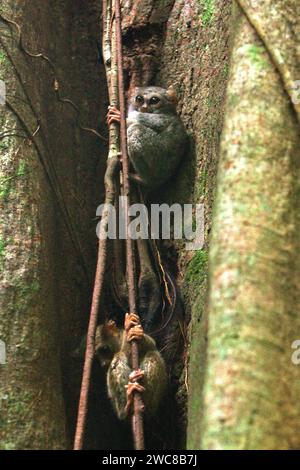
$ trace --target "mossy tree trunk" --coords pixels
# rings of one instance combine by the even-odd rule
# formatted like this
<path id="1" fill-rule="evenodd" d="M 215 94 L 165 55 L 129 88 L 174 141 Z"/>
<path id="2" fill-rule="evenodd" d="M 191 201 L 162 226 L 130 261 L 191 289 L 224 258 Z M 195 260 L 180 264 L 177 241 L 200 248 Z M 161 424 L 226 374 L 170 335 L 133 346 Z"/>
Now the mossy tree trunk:
<path id="1" fill-rule="evenodd" d="M 203 406 L 204 416 L 201 438 L 191 440 L 194 446 L 206 449 L 300 449 L 300 408 L 299 404 L 300 384 L 299 371 L 292 361 L 292 342 L 299 338 L 300 322 L 299 312 L 300 290 L 299 276 L 300 218 L 299 208 L 300 182 L 300 141 L 298 113 L 300 107 L 293 100 L 291 84 L 300 75 L 299 60 L 299 3 L 295 1 L 281 2 L 255 2 L 250 0 L 238 2 L 244 9 L 235 8 L 232 22 L 234 26 L 231 65 L 217 185 L 217 194 L 210 251 L 210 287 L 208 321 L 208 354 Z M 194 410 L 201 417 L 201 410 L 197 406 Z"/>
<path id="2" fill-rule="evenodd" d="M 9 107 L 2 106 L 0 113 L 1 132 L 10 135 L 1 139 L 1 318 L 0 330 L 1 338 L 5 343 L 7 355 L 6 364 L 0 366 L 1 376 L 1 433 L 0 444 L 2 449 L 55 448 L 64 448 L 66 440 L 65 427 L 65 418 L 59 362 L 59 353 L 55 294 L 55 276 L 46 272 L 46 266 L 51 266 L 53 257 L 53 240 L 50 235 L 54 232 L 54 205 L 44 172 L 38 160 L 38 152 L 15 112 Z M 5 50 L 1 48 L 1 79 L 6 83 L 7 99 L 19 115 L 26 120 L 26 125 L 33 134 L 39 125 L 21 99 L 27 99 L 16 74 L 21 68 L 21 63 L 16 70 Z M 2 2 L 1 12 L 18 21 L 22 16 L 23 11 L 10 6 L 13 2 Z M 5 43 L 4 35 L 10 35 L 10 30 L 1 22 L 1 40 Z M 10 48 L 9 55 L 15 57 L 18 52 L 16 46 Z"/>
<path id="3" fill-rule="evenodd" d="M 105 85 L 100 90 L 99 83 L 105 83 L 103 71 L 98 59 L 97 42 L 100 38 L 100 12 L 98 2 L 90 2 L 88 9 L 81 1 L 55 2 L 26 1 L 19 2 L 1 1 L 1 16 L 19 23 L 22 33 L 22 48 L 19 43 L 17 26 L 0 20 L 0 72 L 7 89 L 7 105 L 0 108 L 1 130 L 1 174 L 0 178 L 1 218 L 0 258 L 1 268 L 1 310 L 0 339 L 6 343 L 7 363 L 0 366 L 1 433 L 0 446 L 5 449 L 60 449 L 70 447 L 82 366 L 72 360 L 70 354 L 78 345 L 86 325 L 91 286 L 82 267 L 84 258 L 92 278 L 96 241 L 94 216 L 102 192 L 96 183 L 102 178 L 105 161 L 104 147 L 94 134 L 82 131 L 78 125 L 77 115 L 70 105 L 58 102 L 54 86 L 54 76 L 52 68 L 46 60 L 29 56 L 23 48 L 33 54 L 44 53 L 53 62 L 61 96 L 72 100 L 80 110 L 81 125 L 104 131 L 103 121 L 106 96 Z"/>

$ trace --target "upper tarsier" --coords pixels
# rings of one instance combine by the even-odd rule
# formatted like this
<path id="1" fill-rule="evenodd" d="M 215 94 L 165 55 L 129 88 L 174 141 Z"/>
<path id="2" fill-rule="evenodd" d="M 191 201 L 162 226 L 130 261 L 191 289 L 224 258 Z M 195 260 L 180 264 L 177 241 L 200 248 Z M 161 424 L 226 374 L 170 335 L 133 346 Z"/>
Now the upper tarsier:
<path id="1" fill-rule="evenodd" d="M 174 173 L 178 166 L 183 156 L 184 150 L 186 145 L 187 135 L 181 120 L 176 111 L 177 98 L 173 89 L 164 89 L 159 87 L 149 86 L 151 87 L 136 88 L 129 101 L 129 107 L 127 121 L 127 128 L 128 150 L 129 157 L 136 173 L 134 177 L 139 183 L 149 189 L 153 189 L 163 185 Z M 120 121 L 120 113 L 115 107 L 109 107 L 107 118 L 108 124 Z"/>

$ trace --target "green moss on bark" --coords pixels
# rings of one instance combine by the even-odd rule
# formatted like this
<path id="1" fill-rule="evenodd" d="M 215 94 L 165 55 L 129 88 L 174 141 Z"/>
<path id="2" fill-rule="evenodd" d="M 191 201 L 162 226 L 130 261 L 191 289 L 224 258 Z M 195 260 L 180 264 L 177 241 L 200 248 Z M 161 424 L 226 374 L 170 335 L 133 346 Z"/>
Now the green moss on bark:
<path id="1" fill-rule="evenodd" d="M 299 309 L 299 180 L 300 143 L 298 124 L 287 95 L 283 89 L 281 80 L 268 53 L 245 17 L 237 10 L 234 22 L 236 28 L 233 46 L 232 65 L 227 95 L 227 104 L 221 151 L 216 203 L 210 252 L 210 283 L 207 370 L 205 380 L 203 429 L 198 445 L 205 449 L 280 449 L 299 448 L 299 434 L 300 410 L 298 402 L 300 382 L 298 372 L 291 361 L 291 345 L 300 326 L 295 314 Z"/>
<path id="2" fill-rule="evenodd" d="M 205 27 L 210 25 L 212 21 L 214 12 L 214 0 L 198 0 L 199 3 L 203 10 L 202 11 L 202 15 L 201 17 L 203 26 L 205 26 Z"/>

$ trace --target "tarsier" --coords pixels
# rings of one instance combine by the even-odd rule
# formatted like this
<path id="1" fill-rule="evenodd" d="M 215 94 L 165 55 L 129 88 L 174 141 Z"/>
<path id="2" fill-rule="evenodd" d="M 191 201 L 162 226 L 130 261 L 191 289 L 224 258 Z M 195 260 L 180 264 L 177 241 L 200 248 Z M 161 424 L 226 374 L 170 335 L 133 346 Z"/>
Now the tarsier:
<path id="1" fill-rule="evenodd" d="M 163 397 L 167 386 L 167 376 L 165 364 L 160 354 L 157 349 L 155 342 L 151 337 L 145 334 L 140 324 L 140 320 L 138 316 L 134 314 L 126 314 L 124 329 L 118 328 L 113 320 L 97 327 L 95 342 L 95 355 L 101 365 L 107 372 L 107 384 L 108 394 L 117 415 L 121 420 L 129 416 L 132 411 L 133 393 L 137 391 L 143 394 L 143 400 L 145 408 L 145 416 L 150 418 L 154 416 Z M 130 343 L 133 339 L 139 342 L 139 353 L 140 369 L 136 371 L 132 371 L 130 357 Z"/>
<path id="2" fill-rule="evenodd" d="M 130 98 L 127 120 L 127 128 L 128 150 L 130 160 L 136 173 L 133 178 L 147 189 L 153 190 L 161 186 L 172 177 L 180 162 L 183 156 L 187 138 L 186 132 L 181 120 L 176 111 L 177 97 L 175 92 L 172 88 L 166 89 L 153 86 L 136 88 Z M 120 121 L 120 112 L 114 107 L 109 107 L 107 118 L 108 124 Z"/>
<path id="3" fill-rule="evenodd" d="M 175 92 L 171 87 L 167 89 L 152 86 L 135 88 L 129 99 L 129 106 L 127 120 L 127 130 L 128 152 L 132 166 L 136 173 L 129 176 L 139 183 L 148 194 L 160 187 L 172 177 L 183 157 L 187 141 L 187 135 L 181 120 L 176 111 L 177 97 Z M 141 314 L 143 324 L 147 331 L 153 329 L 157 312 L 161 303 L 160 285 L 147 254 L 149 247 L 146 247 L 147 242 L 139 239 L 137 243 L 139 253 L 141 270 L 139 278 L 139 310 Z M 107 118 L 108 125 L 120 121 L 120 111 L 114 107 L 109 107 Z"/>

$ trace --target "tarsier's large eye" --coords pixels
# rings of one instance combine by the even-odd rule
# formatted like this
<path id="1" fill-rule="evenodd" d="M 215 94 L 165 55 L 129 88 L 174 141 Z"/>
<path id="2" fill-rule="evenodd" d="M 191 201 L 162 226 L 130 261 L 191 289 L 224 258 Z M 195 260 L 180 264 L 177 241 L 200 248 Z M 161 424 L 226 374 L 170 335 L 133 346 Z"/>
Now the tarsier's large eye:
<path id="1" fill-rule="evenodd" d="M 143 96 L 139 95 L 136 96 L 136 101 L 137 103 L 142 105 L 144 103 L 144 99 Z"/>
<path id="2" fill-rule="evenodd" d="M 150 102 L 149 100 L 150 105 L 154 105 L 159 103 L 160 101 L 161 100 L 157 97 L 153 96 L 152 98 L 151 96 Z"/>
<path id="3" fill-rule="evenodd" d="M 110 348 L 107 346 L 103 346 L 99 348 L 99 352 L 102 354 L 108 354 L 106 353 L 110 352 Z"/>

